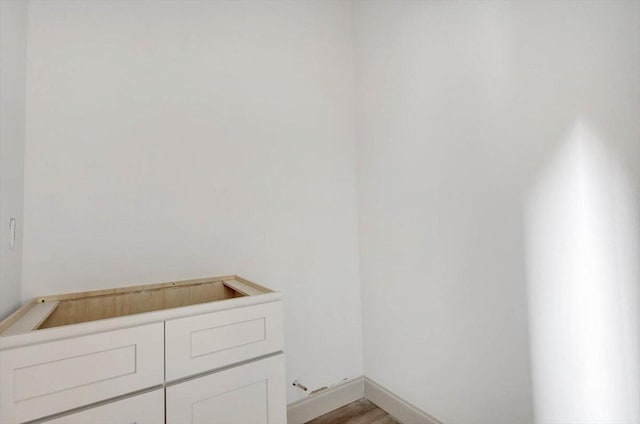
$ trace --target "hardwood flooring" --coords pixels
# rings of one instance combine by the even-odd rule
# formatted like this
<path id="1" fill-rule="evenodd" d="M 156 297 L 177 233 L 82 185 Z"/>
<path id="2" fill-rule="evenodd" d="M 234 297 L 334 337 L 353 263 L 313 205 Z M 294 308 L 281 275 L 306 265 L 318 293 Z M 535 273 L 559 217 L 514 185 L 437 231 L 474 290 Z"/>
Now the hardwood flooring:
<path id="1" fill-rule="evenodd" d="M 306 423 L 307 424 L 400 424 L 384 411 L 368 400 L 363 398 L 328 413 Z"/>

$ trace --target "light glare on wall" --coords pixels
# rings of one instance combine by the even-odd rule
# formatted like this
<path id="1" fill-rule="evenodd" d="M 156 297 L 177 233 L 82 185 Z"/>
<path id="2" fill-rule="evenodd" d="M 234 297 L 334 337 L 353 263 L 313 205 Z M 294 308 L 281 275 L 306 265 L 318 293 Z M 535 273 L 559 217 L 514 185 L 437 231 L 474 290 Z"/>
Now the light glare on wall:
<path id="1" fill-rule="evenodd" d="M 585 123 L 578 120 L 567 139 L 548 164 L 528 196 L 525 213 L 529 307 L 533 385 L 536 422 L 540 424 L 565 423 L 615 424 L 640 423 L 640 373 L 638 368 L 640 328 L 638 293 L 638 210 L 633 193 L 620 162 Z"/>

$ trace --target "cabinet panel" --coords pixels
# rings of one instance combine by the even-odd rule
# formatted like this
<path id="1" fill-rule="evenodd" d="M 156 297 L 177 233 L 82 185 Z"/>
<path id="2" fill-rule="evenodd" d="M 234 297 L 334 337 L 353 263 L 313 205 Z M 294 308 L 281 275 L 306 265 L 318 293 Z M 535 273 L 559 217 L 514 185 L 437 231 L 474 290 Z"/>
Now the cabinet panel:
<path id="1" fill-rule="evenodd" d="M 164 424 L 164 396 L 163 389 L 157 390 L 99 406 L 51 420 L 46 420 L 41 424 L 151 424 Z"/>
<path id="2" fill-rule="evenodd" d="M 76 337 L 0 351 L 0 373 L 2 380 L 0 387 L 0 422 L 10 424 L 19 423 L 58 413 L 146 388 L 162 384 L 164 367 L 163 354 L 163 322 L 142 326 Z"/>
<path id="3" fill-rule="evenodd" d="M 196 374 L 282 350 L 283 345 L 282 312 L 282 301 L 261 304 L 166 321 L 166 377 L 169 381 Z"/>
<path id="4" fill-rule="evenodd" d="M 228 424 L 286 424 L 286 412 L 284 354 L 275 356 L 183 382 L 167 388 L 166 398 L 167 424 L 210 424 L 214 422 Z"/>

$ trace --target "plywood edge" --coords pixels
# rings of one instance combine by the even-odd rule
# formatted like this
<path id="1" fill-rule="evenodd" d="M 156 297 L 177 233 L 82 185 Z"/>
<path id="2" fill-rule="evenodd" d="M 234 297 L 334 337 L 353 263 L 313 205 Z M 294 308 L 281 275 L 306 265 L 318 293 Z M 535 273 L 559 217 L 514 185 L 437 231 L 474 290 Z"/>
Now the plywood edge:
<path id="1" fill-rule="evenodd" d="M 189 285 L 203 284 L 233 279 L 237 276 L 229 275 L 228 276 L 214 277 L 186 280 L 131 286 L 108 289 L 69 293 L 57 295 L 46 296 L 35 298 L 36 302 L 47 302 L 67 300 L 118 294 L 124 294 L 132 292 L 156 290 L 169 287 L 173 287 Z"/>
<path id="2" fill-rule="evenodd" d="M 264 293 L 274 293 L 274 291 L 265 287 L 255 283 L 237 275 L 233 275 L 229 280 L 235 280 L 245 284 Z"/>
<path id="3" fill-rule="evenodd" d="M 49 302 L 43 303 L 43 302 L 32 304 L 25 314 L 24 314 L 16 321 L 0 334 L 2 336 L 7 336 L 25 333 L 32 331 L 38 327 L 55 309 L 58 305 L 59 302 Z"/>
<path id="4" fill-rule="evenodd" d="M 249 296 L 253 296 L 258 295 L 265 294 L 265 292 L 247 284 L 238 280 L 223 280 L 223 284 L 228 287 L 242 294 Z"/>

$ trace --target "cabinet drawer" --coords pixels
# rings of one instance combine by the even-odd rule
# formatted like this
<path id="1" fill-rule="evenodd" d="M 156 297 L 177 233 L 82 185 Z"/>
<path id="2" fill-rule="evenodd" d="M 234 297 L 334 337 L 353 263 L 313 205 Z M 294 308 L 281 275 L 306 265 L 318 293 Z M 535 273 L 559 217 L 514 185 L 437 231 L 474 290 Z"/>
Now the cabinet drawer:
<path id="1" fill-rule="evenodd" d="M 166 377 L 168 381 L 218 368 L 224 366 L 282 350 L 283 345 L 282 312 L 282 301 L 272 302 L 167 321 L 166 326 Z"/>
<path id="2" fill-rule="evenodd" d="M 164 396 L 163 389 L 159 389 L 152 392 L 142 394 L 110 403 L 102 405 L 54 419 L 42 421 L 42 424 L 157 424 L 164 424 Z"/>
<path id="3" fill-rule="evenodd" d="M 286 424 L 286 405 L 284 355 L 280 354 L 275 356 L 238 366 L 171 386 L 166 389 L 166 424 L 209 424 L 213 422 L 228 424 Z"/>
<path id="4" fill-rule="evenodd" d="M 0 422 L 9 424 L 20 423 L 61 412 L 163 383 L 163 322 L 142 326 L 76 337 L 12 349 L 0 352 L 0 373 L 2 380 L 0 387 Z"/>

